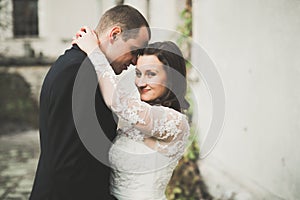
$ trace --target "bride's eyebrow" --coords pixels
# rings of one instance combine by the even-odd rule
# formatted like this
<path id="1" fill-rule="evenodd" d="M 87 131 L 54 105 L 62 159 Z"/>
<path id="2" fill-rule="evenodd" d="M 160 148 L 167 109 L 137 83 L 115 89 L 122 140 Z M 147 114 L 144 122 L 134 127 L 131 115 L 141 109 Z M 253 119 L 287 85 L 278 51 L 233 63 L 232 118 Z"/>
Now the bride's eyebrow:
<path id="1" fill-rule="evenodd" d="M 155 69 L 148 69 L 144 72 L 152 72 L 159 73 L 159 71 Z"/>

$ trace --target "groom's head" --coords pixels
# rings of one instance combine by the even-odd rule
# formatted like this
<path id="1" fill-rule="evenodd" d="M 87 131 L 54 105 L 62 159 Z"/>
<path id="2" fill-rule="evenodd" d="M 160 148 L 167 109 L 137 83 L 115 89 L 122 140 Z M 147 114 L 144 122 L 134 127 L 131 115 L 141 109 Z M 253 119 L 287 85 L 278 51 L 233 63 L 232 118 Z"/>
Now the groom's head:
<path id="1" fill-rule="evenodd" d="M 146 20 L 140 12 L 134 8 L 130 6 L 126 5 L 121 5 L 112 8 L 105 12 L 101 18 L 95 30 L 97 34 L 100 41 L 100 47 L 110 62 L 112 67 L 117 75 L 119 74 L 131 64 L 136 64 L 137 57 L 140 49 L 141 49 L 147 45 L 149 40 L 150 40 L 151 34 L 149 26 Z"/>

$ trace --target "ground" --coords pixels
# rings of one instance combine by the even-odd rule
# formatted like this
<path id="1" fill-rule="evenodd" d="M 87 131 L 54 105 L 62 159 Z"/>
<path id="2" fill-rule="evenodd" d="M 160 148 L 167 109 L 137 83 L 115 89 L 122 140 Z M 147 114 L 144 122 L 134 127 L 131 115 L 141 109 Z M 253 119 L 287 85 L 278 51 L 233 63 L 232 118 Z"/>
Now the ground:
<path id="1" fill-rule="evenodd" d="M 38 130 L 31 130 L 29 131 L 24 131 L 20 133 L 9 135 L 4 135 L 0 136 L 0 200 L 27 200 L 31 191 L 32 186 L 35 172 L 36 170 L 39 153 L 39 147 Z"/>

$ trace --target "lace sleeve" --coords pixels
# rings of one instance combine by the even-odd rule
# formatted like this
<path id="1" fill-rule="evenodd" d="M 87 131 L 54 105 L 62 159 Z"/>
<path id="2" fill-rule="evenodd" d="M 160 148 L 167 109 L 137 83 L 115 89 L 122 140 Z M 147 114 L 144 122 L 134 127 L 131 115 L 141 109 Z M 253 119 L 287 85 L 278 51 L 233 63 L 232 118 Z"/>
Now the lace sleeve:
<path id="1" fill-rule="evenodd" d="M 148 137 L 153 137 L 157 138 L 157 147 L 162 148 L 163 150 L 163 145 L 169 145 L 170 143 L 174 143 L 178 141 L 185 143 L 186 137 L 189 133 L 189 126 L 185 115 L 170 108 L 159 106 L 152 106 L 142 101 L 134 95 L 131 95 L 131 91 L 127 89 L 125 84 L 121 84 L 106 59 L 102 52 L 100 50 L 88 55 L 95 68 L 98 78 L 102 94 L 107 106 L 111 108 L 117 115 L 130 123 L 143 134 Z"/>

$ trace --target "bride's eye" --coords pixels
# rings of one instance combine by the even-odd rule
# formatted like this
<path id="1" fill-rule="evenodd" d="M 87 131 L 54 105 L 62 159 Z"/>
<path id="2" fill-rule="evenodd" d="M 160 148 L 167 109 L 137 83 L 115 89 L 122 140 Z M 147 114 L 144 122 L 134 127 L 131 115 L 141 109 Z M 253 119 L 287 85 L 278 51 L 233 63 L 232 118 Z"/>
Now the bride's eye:
<path id="1" fill-rule="evenodd" d="M 156 73 L 151 71 L 148 71 L 146 74 L 146 76 L 152 78 L 150 77 L 156 76 Z"/>
<path id="2" fill-rule="evenodd" d="M 134 73 L 136 73 L 136 77 L 140 78 L 141 76 L 141 72 L 137 71 Z"/>

